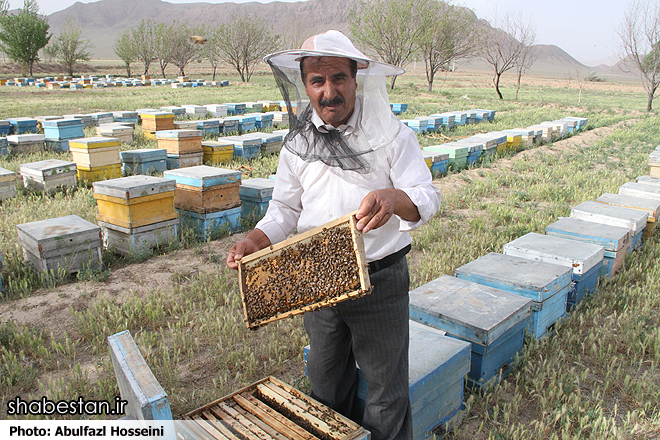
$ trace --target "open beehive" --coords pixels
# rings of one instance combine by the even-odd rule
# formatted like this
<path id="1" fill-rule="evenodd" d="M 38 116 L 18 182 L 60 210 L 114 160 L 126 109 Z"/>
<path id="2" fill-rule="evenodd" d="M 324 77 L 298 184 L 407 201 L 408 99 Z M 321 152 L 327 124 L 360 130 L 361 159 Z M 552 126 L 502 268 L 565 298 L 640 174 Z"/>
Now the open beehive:
<path id="1" fill-rule="evenodd" d="M 239 282 L 246 324 L 250 329 L 270 322 L 336 304 L 348 299 L 354 299 L 370 292 L 371 288 L 365 255 L 362 233 L 356 229 L 357 220 L 352 213 L 243 258 L 239 261 Z"/>
<path id="2" fill-rule="evenodd" d="M 223 439 L 285 439 L 360 440 L 369 438 L 369 433 L 360 426 L 324 405 L 310 398 L 301 392 L 272 377 L 268 377 L 225 397 L 186 414 L 183 419 L 197 423 L 187 422 L 184 426 L 196 438 Z"/>

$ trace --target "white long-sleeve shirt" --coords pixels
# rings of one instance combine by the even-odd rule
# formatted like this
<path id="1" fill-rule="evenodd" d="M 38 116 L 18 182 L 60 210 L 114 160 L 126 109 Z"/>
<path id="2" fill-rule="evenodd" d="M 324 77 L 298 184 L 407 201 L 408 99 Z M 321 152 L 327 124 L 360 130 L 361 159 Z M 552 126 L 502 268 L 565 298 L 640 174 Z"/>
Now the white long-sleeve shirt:
<path id="1" fill-rule="evenodd" d="M 265 216 L 256 226 L 269 238 L 272 244 L 282 241 L 297 227 L 299 234 L 357 210 L 365 195 L 374 190 L 392 188 L 399 189 L 405 192 L 418 209 L 421 219 L 415 223 L 394 216 L 384 225 L 363 235 L 367 262 L 376 261 L 401 249 L 412 242 L 408 231 L 416 229 L 431 218 L 439 209 L 441 198 L 440 191 L 432 182 L 432 176 L 423 158 L 419 144 L 414 133 L 409 127 L 403 126 L 397 138 L 387 149 L 387 160 L 390 172 L 380 172 L 358 184 L 355 179 L 347 178 L 349 173 L 356 173 L 325 165 L 322 161 L 306 162 L 284 147 L 281 151 L 272 198 Z M 314 113 L 312 121 L 321 131 L 324 127 L 321 119 Z M 355 120 L 351 118 L 344 127 L 338 128 L 350 133 Z"/>

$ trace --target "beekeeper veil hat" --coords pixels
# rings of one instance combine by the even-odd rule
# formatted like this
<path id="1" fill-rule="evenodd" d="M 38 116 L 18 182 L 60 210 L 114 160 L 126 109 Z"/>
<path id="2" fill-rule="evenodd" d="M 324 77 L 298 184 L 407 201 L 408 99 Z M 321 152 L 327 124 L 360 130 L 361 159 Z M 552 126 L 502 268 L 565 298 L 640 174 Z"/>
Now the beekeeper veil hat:
<path id="1" fill-rule="evenodd" d="M 321 161 L 330 167 L 359 173 L 361 179 L 377 178 L 377 171 L 383 171 L 387 164 L 387 148 L 397 137 L 403 124 L 391 111 L 387 94 L 385 77 L 405 73 L 401 68 L 372 60 L 360 52 L 345 35 L 338 31 L 331 30 L 307 39 L 300 49 L 277 52 L 266 56 L 263 60 L 270 65 L 287 107 L 290 130 L 284 141 L 284 147 L 307 162 Z M 354 112 L 358 112 L 354 130 L 318 129 L 312 122 L 313 108 L 306 94 L 300 71 L 301 61 L 306 57 L 344 57 L 354 60 L 357 64 L 357 81 L 356 100 Z"/>

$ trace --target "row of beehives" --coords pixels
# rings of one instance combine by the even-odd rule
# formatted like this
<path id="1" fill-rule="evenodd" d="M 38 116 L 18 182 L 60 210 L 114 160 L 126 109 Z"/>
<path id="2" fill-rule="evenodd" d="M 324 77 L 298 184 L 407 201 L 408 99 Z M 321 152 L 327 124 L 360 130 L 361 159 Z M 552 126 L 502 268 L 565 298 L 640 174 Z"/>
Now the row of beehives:
<path id="1" fill-rule="evenodd" d="M 141 253 L 157 247 L 166 245 L 177 239 L 179 227 L 191 228 L 197 238 L 203 239 L 217 232 L 234 231 L 240 229 L 241 219 L 262 215 L 272 195 L 273 181 L 266 179 L 249 179 L 241 181 L 241 172 L 206 166 L 198 166 L 189 168 L 167 171 L 164 178 L 139 175 L 108 180 L 93 183 L 94 194 L 98 207 L 98 226 L 74 215 L 17 225 L 18 240 L 22 247 L 25 260 L 36 269 L 44 273 L 74 273 L 87 268 L 98 268 L 101 264 L 101 251 L 102 245 L 124 255 Z"/>
<path id="2" fill-rule="evenodd" d="M 417 133 L 423 133 L 440 131 L 442 129 L 452 129 L 456 126 L 470 125 L 487 121 L 494 122 L 496 112 L 492 110 L 478 109 L 473 110 L 459 111 L 452 111 L 432 114 L 428 116 L 420 116 L 413 119 L 403 119 L 402 122 L 411 128 Z"/>
<path id="3" fill-rule="evenodd" d="M 92 75 L 82 75 L 81 77 L 61 76 L 56 76 L 40 78 L 15 78 L 12 80 L 0 79 L 0 86 L 8 86 L 29 87 L 53 89 L 69 89 L 76 90 L 88 88 L 129 87 L 153 86 L 162 85 L 168 86 L 169 85 L 173 88 L 187 87 L 210 86 L 222 87 L 229 86 L 229 80 L 215 81 L 208 81 L 201 79 L 191 79 L 187 76 L 179 77 L 175 80 L 167 79 L 151 79 L 150 75 L 141 75 L 141 79 L 128 77 L 117 77 L 113 75 L 100 76 Z"/>
<path id="4" fill-rule="evenodd" d="M 456 141 L 434 146 L 423 147 L 423 154 L 429 168 L 435 176 L 446 173 L 449 167 L 458 170 L 466 168 L 482 159 L 506 152 L 516 152 L 522 149 L 528 148 L 535 144 L 539 144 L 543 141 L 550 141 L 563 138 L 582 129 L 588 122 L 588 118 L 570 117 L 555 121 L 546 121 L 539 124 L 530 126 L 525 129 L 518 128 L 478 134 Z"/>

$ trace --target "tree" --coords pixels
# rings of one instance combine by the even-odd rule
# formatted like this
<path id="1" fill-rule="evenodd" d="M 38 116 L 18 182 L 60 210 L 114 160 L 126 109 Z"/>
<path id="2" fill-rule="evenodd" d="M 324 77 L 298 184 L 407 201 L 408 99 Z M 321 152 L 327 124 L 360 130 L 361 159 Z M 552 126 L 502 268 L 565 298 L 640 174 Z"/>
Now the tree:
<path id="1" fill-rule="evenodd" d="M 624 16 L 623 23 L 617 30 L 622 46 L 622 58 L 628 70 L 640 77 L 647 95 L 647 111 L 652 111 L 652 104 L 660 83 L 660 3 L 636 1 L 630 5 Z"/>
<path id="2" fill-rule="evenodd" d="M 223 59 L 237 70 L 243 82 L 249 82 L 256 64 L 260 62 L 265 55 L 274 50 L 279 39 L 279 35 L 273 35 L 272 30 L 265 21 L 257 17 L 237 16 L 228 23 L 221 27 L 221 33 L 224 37 L 218 43 L 218 49 Z"/>
<path id="3" fill-rule="evenodd" d="M 202 50 L 202 55 L 208 60 L 211 65 L 213 74 L 211 79 L 215 82 L 217 67 L 222 59 L 219 47 L 219 44 L 224 37 L 220 29 L 216 28 L 207 29 L 207 31 L 203 34 L 208 38 Z"/>
<path id="4" fill-rule="evenodd" d="M 76 64 L 80 61 L 84 62 L 89 61 L 91 55 L 87 50 L 92 47 L 90 40 L 81 39 L 82 31 L 74 18 L 68 15 L 64 21 L 59 36 L 55 38 L 51 46 L 50 53 L 52 53 L 66 69 L 68 74 L 73 76 Z"/>
<path id="5" fill-rule="evenodd" d="M 373 51 L 382 61 L 403 68 L 410 62 L 421 35 L 425 32 L 428 21 L 426 19 L 428 0 L 380 0 L 368 1 L 360 0 L 358 7 L 350 10 L 347 17 L 352 35 L 357 42 Z M 396 75 L 391 78 L 390 88 L 394 89 Z"/>
<path id="6" fill-rule="evenodd" d="M 531 50 L 535 37 L 535 29 L 532 25 L 530 20 L 525 20 L 520 14 L 512 13 L 506 13 L 500 24 L 495 20 L 486 40 L 485 38 L 482 54 L 483 59 L 493 67 L 494 71 L 493 83 L 499 99 L 504 99 L 499 87 L 502 74 L 518 66 L 526 64 L 521 60 L 530 54 L 527 51 Z M 521 76 L 525 71 L 521 69 Z M 531 66 L 528 59 L 527 64 Z M 500 28 L 495 28 L 498 24 Z"/>
<path id="7" fill-rule="evenodd" d="M 144 18 L 136 28 L 132 28 L 132 38 L 136 53 L 136 58 L 144 64 L 144 75 L 148 74 L 149 68 L 152 61 L 155 57 L 154 42 L 154 31 L 155 25 L 153 20 L 144 20 Z"/>
<path id="8" fill-rule="evenodd" d="M 0 49 L 14 60 L 23 64 L 29 70 L 29 75 L 33 77 L 33 64 L 39 60 L 38 52 L 47 45 L 51 37 L 48 33 L 49 26 L 47 20 L 39 16 L 39 8 L 36 0 L 24 0 L 24 5 L 15 16 L 8 13 L 8 2 L 3 0 L 0 4 Z"/>
<path id="9" fill-rule="evenodd" d="M 158 60 L 162 75 L 164 78 L 166 77 L 165 70 L 167 66 L 171 61 L 174 48 L 174 35 L 175 31 L 174 24 L 159 23 L 154 30 L 154 55 Z"/>
<path id="10" fill-rule="evenodd" d="M 128 29 L 120 33 L 115 40 L 113 47 L 115 53 L 125 64 L 127 75 L 129 78 L 131 75 L 131 64 L 135 62 L 137 59 L 138 54 L 132 36 L 132 30 Z"/>
<path id="11" fill-rule="evenodd" d="M 476 15 L 470 10 L 442 2 L 438 4 L 437 12 L 428 14 L 429 23 L 425 27 L 424 32 L 420 34 L 418 45 L 419 51 L 424 59 L 429 92 L 431 92 L 435 75 L 439 70 L 448 70 L 450 64 L 456 60 L 476 55 L 480 49 L 483 29 L 478 23 Z"/>
<path id="12" fill-rule="evenodd" d="M 524 42 L 524 45 L 521 50 L 516 66 L 516 72 L 517 78 L 515 99 L 517 102 L 521 83 L 521 78 L 532 66 L 538 57 L 533 47 L 535 43 L 536 37 L 535 28 L 528 26 L 521 30 L 520 41 Z"/>
<path id="13" fill-rule="evenodd" d="M 191 39 L 191 36 L 201 34 L 203 29 L 196 27 L 192 27 L 186 23 L 178 24 L 174 23 L 171 38 L 172 45 L 171 58 L 171 63 L 179 68 L 179 76 L 185 76 L 184 70 L 190 62 L 199 57 L 202 51 L 202 46 Z"/>

